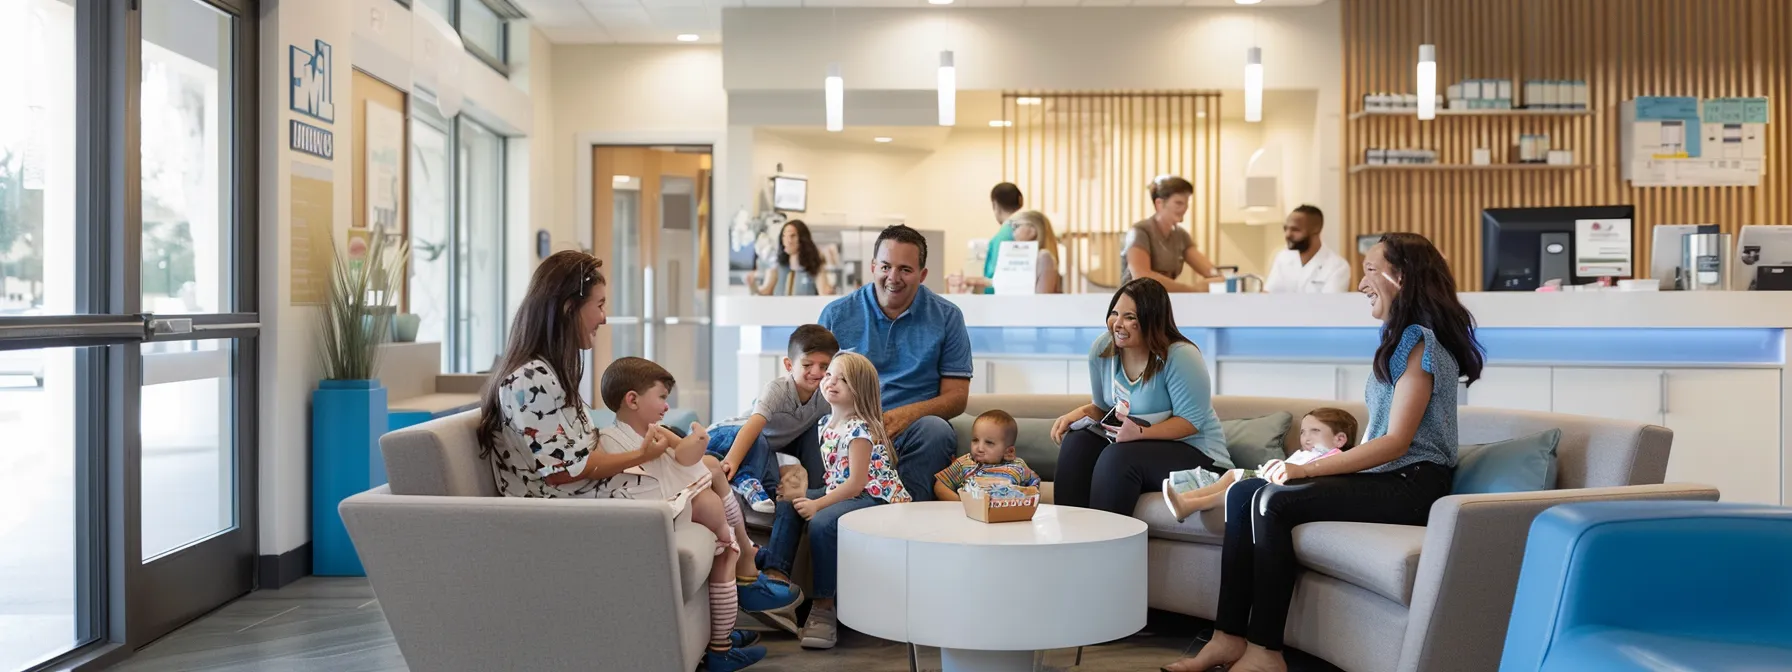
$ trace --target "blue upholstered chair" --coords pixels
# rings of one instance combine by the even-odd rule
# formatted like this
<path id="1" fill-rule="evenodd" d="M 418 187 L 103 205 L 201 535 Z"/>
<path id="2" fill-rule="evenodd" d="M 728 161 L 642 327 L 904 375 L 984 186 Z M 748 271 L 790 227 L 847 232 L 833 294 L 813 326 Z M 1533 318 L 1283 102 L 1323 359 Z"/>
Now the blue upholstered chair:
<path id="1" fill-rule="evenodd" d="M 1532 522 L 1504 647 L 1501 672 L 1657 670 L 1766 670 L 1792 667 L 1792 509 L 1748 504 L 1639 501 L 1568 504 L 1547 509 Z"/>

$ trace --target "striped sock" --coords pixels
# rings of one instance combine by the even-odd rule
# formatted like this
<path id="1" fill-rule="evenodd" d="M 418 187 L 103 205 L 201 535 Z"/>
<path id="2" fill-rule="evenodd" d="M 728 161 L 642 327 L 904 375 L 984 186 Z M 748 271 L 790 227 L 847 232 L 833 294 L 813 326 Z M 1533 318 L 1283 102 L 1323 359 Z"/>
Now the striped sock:
<path id="1" fill-rule="evenodd" d="M 737 497 L 722 497 L 726 520 L 731 528 L 736 528 L 744 525 L 744 518 L 739 506 Z"/>
<path id="2" fill-rule="evenodd" d="M 709 583 L 709 598 L 711 613 L 711 633 L 710 650 L 726 651 L 731 648 L 730 637 L 735 627 L 738 614 L 738 596 L 735 581 Z"/>

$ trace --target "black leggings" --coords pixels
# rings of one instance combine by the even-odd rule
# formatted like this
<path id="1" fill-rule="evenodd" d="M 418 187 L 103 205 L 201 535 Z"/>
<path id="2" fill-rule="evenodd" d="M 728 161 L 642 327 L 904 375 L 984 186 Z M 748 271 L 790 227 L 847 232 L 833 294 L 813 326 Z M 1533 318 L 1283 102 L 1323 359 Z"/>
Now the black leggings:
<path id="1" fill-rule="evenodd" d="M 1113 444 L 1092 430 L 1082 429 L 1067 433 L 1063 439 L 1056 469 L 1053 497 L 1053 504 L 1098 509 L 1128 516 L 1133 515 L 1141 494 L 1160 490 L 1162 481 L 1173 471 L 1200 468 L 1222 473 L 1211 458 L 1199 450 L 1182 441 L 1144 440 Z"/>
<path id="2" fill-rule="evenodd" d="M 1423 461 L 1391 472 L 1349 474 L 1305 479 L 1275 486 L 1258 477 L 1236 483 L 1226 492 L 1226 517 L 1216 629 L 1248 640 L 1269 650 L 1281 650 L 1297 567 L 1292 540 L 1292 528 L 1308 522 L 1331 521 L 1425 526 L 1432 503 L 1451 492 L 1452 469 Z"/>

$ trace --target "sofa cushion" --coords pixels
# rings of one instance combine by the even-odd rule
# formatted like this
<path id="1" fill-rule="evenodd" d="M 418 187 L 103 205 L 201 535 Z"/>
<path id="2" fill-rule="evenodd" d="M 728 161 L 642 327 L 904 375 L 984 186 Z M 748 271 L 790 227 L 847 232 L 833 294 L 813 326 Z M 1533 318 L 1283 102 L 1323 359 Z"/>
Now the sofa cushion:
<path id="1" fill-rule="evenodd" d="M 1458 465 L 1455 471 L 1453 494 L 1484 494 L 1541 491 L 1554 488 L 1557 474 L 1556 450 L 1561 436 L 1560 429 L 1551 429 L 1531 435 L 1494 443 L 1459 447 Z"/>
<path id="2" fill-rule="evenodd" d="M 1226 439 L 1228 452 L 1235 467 L 1245 469 L 1253 469 L 1273 459 L 1283 459 L 1286 455 L 1283 450 L 1285 436 L 1293 422 L 1292 414 L 1285 411 L 1278 411 L 1264 416 L 1222 420 L 1221 425 Z"/>
<path id="3" fill-rule="evenodd" d="M 1050 431 L 1056 419 L 1044 419 L 1017 417 L 1016 456 L 1023 460 L 1044 480 L 1054 480 L 1060 446 L 1052 440 Z M 972 429 L 976 416 L 966 412 L 949 421 L 957 436 L 957 455 L 969 453 Z"/>
<path id="4" fill-rule="evenodd" d="M 1224 507 L 1217 507 L 1198 513 L 1178 524 L 1166 505 L 1160 492 L 1141 495 L 1133 515 L 1147 524 L 1149 537 L 1155 538 L 1213 545 L 1222 544 L 1224 536 Z"/>
<path id="5" fill-rule="evenodd" d="M 1296 557 L 1304 567 L 1348 582 L 1379 594 L 1404 606 L 1409 606 L 1427 528 L 1420 526 L 1335 522 L 1315 522 L 1297 526 L 1292 532 Z"/>

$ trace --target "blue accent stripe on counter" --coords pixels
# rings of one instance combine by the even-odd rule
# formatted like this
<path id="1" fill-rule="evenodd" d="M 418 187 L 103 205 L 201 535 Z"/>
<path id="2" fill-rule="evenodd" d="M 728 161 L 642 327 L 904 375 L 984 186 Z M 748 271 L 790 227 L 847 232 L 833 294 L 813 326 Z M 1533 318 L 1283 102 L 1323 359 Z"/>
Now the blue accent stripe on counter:
<path id="1" fill-rule="evenodd" d="M 1622 364 L 1739 364 L 1784 365 L 1784 330 L 1760 328 L 1673 328 L 1649 329 L 1574 328 L 1484 328 L 1477 332 L 1491 362 Z M 1378 344 L 1376 328 L 1181 328 L 1185 336 L 1202 348 L 1208 359 L 1221 358 L 1368 361 Z M 1083 355 L 1103 329 L 1096 327 L 969 327 L 974 355 Z M 795 327 L 762 327 L 764 352 L 781 352 Z"/>

